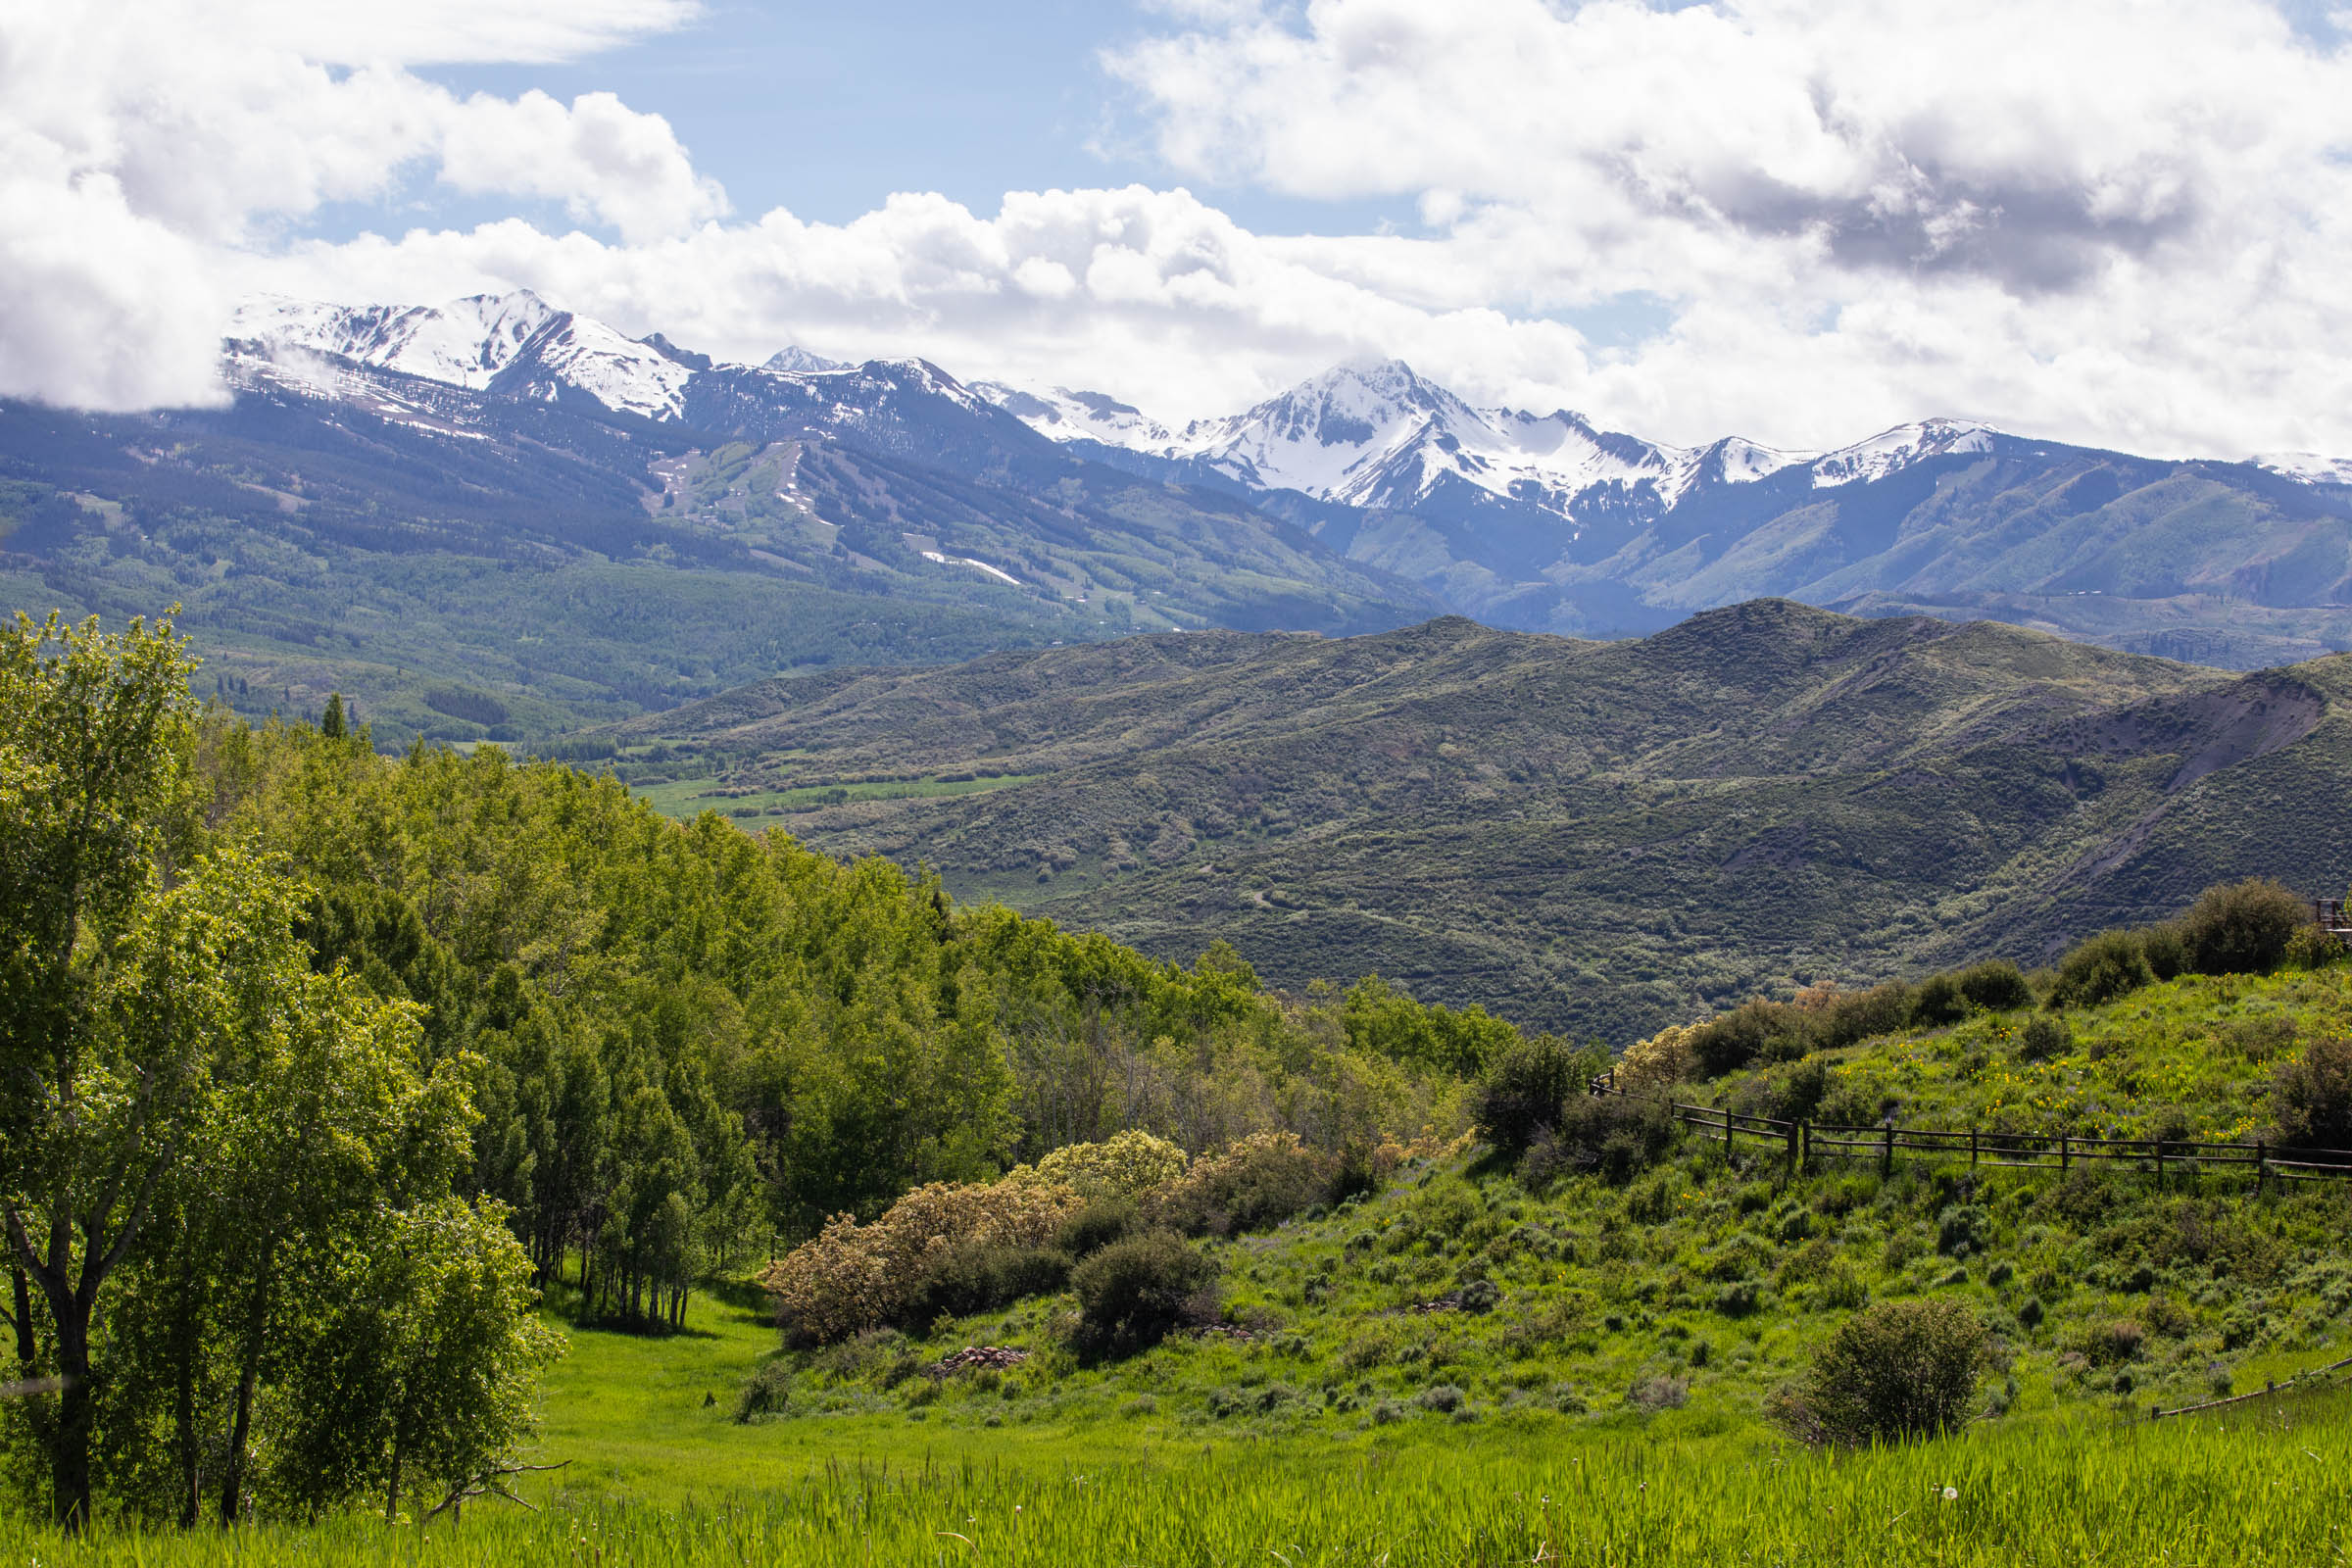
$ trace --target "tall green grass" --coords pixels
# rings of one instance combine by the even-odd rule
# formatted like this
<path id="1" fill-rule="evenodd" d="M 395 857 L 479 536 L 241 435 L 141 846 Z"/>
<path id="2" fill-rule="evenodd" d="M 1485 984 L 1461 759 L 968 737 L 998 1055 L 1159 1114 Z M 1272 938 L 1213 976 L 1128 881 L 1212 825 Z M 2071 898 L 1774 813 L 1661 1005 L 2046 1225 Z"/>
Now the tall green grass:
<path id="1" fill-rule="evenodd" d="M 669 1508 L 591 1503 L 529 1515 L 478 1505 L 466 1519 L 420 1528 L 351 1518 L 317 1527 L 162 1535 L 108 1528 L 77 1544 L 17 1521 L 0 1524 L 0 1560 L 28 1564 L 156 1568 L 297 1564 L 771 1568 L 775 1565 L 1942 1565 L 2210 1564 L 2248 1568 L 2343 1562 L 2352 1529 L 2352 1408 L 2337 1400 L 2228 1421 L 2054 1423 L 1846 1457 L 1771 1451 L 1698 1462 L 1686 1450 L 1631 1439 L 1557 1455 L 1482 1458 L 1431 1449 L 1301 1459 L 1266 1448 L 1173 1464 L 1029 1469 L 982 1462 L 827 1463 L 767 1494 Z"/>

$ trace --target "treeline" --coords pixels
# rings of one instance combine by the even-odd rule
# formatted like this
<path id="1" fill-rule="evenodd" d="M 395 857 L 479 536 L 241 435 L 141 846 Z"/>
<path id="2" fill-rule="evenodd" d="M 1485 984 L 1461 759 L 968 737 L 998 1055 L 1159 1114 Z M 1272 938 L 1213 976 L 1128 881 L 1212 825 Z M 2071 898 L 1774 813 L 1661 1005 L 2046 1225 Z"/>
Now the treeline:
<path id="1" fill-rule="evenodd" d="M 377 756 L 365 729 L 245 723 L 188 699 L 191 662 L 167 625 L 121 635 L 21 621 L 8 635 L 0 770 L 0 873 L 10 964 L 0 982 L 10 1071 L 0 1120 L 19 1362 L 35 1395 L 8 1407 L 8 1462 L 67 1519 L 86 1519 L 96 1496 L 155 1517 L 336 1506 L 371 1488 L 389 1510 L 419 1488 L 495 1487 L 527 1431 L 530 1367 L 551 1348 L 529 1312 L 533 1287 L 563 1279 L 592 1316 L 653 1328 L 680 1321 L 693 1284 L 849 1215 L 868 1221 L 925 1183 L 985 1183 L 1056 1148 L 1144 1131 L 1193 1154 L 1278 1134 L 1333 1170 L 1380 1146 L 1464 1125 L 1468 1078 L 1518 1034 L 1476 1009 L 1424 1007 L 1378 980 L 1277 997 L 1223 944 L 1183 968 L 996 907 L 956 909 L 935 881 L 877 859 L 844 864 L 710 817 L 677 825 L 641 807 L 618 782 L 484 749 Z"/>

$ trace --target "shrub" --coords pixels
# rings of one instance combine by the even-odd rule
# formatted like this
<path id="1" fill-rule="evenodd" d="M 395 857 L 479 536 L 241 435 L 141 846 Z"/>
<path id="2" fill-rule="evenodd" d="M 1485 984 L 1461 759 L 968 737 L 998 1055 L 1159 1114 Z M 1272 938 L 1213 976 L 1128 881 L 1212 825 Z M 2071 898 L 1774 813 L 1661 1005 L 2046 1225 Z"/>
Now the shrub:
<path id="1" fill-rule="evenodd" d="M 1920 985 L 1912 1000 L 1909 1022 L 1918 1027 L 1938 1027 L 1956 1023 L 1966 1016 L 1968 1004 L 1955 975 L 1939 973 L 1932 976 Z"/>
<path id="2" fill-rule="evenodd" d="M 2189 949 L 2179 922 L 2168 922 L 2145 928 L 2139 933 L 2142 949 L 2151 973 L 2158 982 L 2166 982 L 2191 970 L 2193 965 Z"/>
<path id="3" fill-rule="evenodd" d="M 2308 923 L 2300 926 L 2288 942 L 2284 957 L 2286 966 L 2306 970 L 2320 969 L 2335 962 L 2343 956 L 2343 946 L 2332 934 L 2316 924 Z"/>
<path id="4" fill-rule="evenodd" d="M 1707 1077 L 1717 1077 L 1743 1067 L 1763 1054 L 1775 1040 L 1787 1036 L 1801 1041 L 1796 1054 L 1801 1054 L 1802 1026 L 1793 1007 L 1757 998 L 1691 1029 L 1686 1040 L 1694 1065 Z"/>
<path id="5" fill-rule="evenodd" d="M 1649 1411 L 1680 1408 L 1688 1402 L 1689 1380 L 1667 1376 L 1653 1376 L 1636 1382 L 1629 1391 L 1626 1403 L 1633 1408 Z"/>
<path id="6" fill-rule="evenodd" d="M 1958 989 L 1971 1006 L 1989 1011 L 2006 1011 L 2030 1005 L 2034 999 L 2031 987 L 2015 963 L 2004 958 L 1980 962 L 1962 971 L 1956 977 Z"/>
<path id="7" fill-rule="evenodd" d="M 1964 1423 L 1987 1355 L 1987 1333 L 1974 1311 L 1962 1300 L 1943 1298 L 1884 1302 L 1850 1317 L 1836 1332 L 1800 1384 L 1776 1396 L 1768 1412 L 1791 1437 L 1816 1446 L 1853 1446 L 1937 1436 Z"/>
<path id="8" fill-rule="evenodd" d="M 909 1326 L 926 1327 L 940 1317 L 961 1317 L 1002 1307 L 1026 1297 L 1059 1291 L 1067 1281 L 1070 1263 L 1059 1250 L 969 1243 L 938 1251 L 929 1258 L 900 1316 Z"/>
<path id="9" fill-rule="evenodd" d="M 2073 1048 L 2072 1032 L 2063 1020 L 2046 1014 L 2039 1014 L 2028 1020 L 2019 1034 L 2017 1051 L 2020 1057 L 2028 1061 L 2042 1061 L 2064 1054 Z"/>
<path id="10" fill-rule="evenodd" d="M 1942 1210 L 1938 1220 L 1938 1252 L 1963 1257 L 1983 1249 L 1991 1221 L 1984 1207 L 1970 1203 L 1953 1203 Z"/>
<path id="11" fill-rule="evenodd" d="M 1135 1197 L 1182 1177 L 1190 1162 L 1182 1148 L 1141 1130 L 1128 1130 L 1101 1143 L 1067 1145 L 1048 1152 L 1031 1166 L 1016 1167 L 1005 1179 L 1016 1184 L 1068 1188 L 1089 1199 Z"/>
<path id="12" fill-rule="evenodd" d="M 1659 1092 L 1690 1077 L 1693 1067 L 1687 1040 L 1691 1031 L 1690 1026 L 1670 1026 L 1654 1036 L 1628 1047 L 1615 1066 L 1617 1084 L 1630 1092 Z"/>
<path id="13" fill-rule="evenodd" d="M 2194 969 L 2205 974 L 2266 973 L 2278 967 L 2286 956 L 2289 943 L 2310 920 L 2310 906 L 2275 880 L 2251 878 L 2209 888 L 2201 894 L 2179 924 Z"/>
<path id="14" fill-rule="evenodd" d="M 1476 1123 L 1481 1138 L 1513 1155 L 1526 1150 L 1540 1128 L 1557 1127 L 1563 1104 L 1589 1097 L 1588 1080 L 1593 1068 L 1591 1059 L 1555 1037 L 1544 1035 L 1513 1042 L 1491 1060 L 1479 1093 Z"/>
<path id="15" fill-rule="evenodd" d="M 2313 1038 L 2298 1055 L 2281 1063 L 2275 1073 L 2272 1101 L 2277 1136 L 2281 1143 L 2303 1149 L 2352 1150 L 2352 1040 L 2337 1035 Z"/>
<path id="16" fill-rule="evenodd" d="M 1326 1201 L 1343 1167 L 1339 1156 L 1306 1148 L 1293 1133 L 1271 1132 L 1247 1136 L 1221 1153 L 1197 1160 L 1182 1178 L 1155 1192 L 1146 1206 L 1148 1217 L 1193 1235 L 1224 1235 L 1269 1227 Z"/>
<path id="17" fill-rule="evenodd" d="M 1913 1005 L 1911 988 L 1899 982 L 1887 982 L 1859 993 L 1835 994 L 1812 1014 L 1810 1022 L 1816 1044 L 1823 1049 L 1836 1049 L 1901 1028 Z"/>
<path id="18" fill-rule="evenodd" d="M 1115 1242 L 1097 1252 L 1072 1271 L 1070 1284 L 1079 1300 L 1081 1312 L 1076 1339 L 1080 1349 L 1099 1355 L 1127 1355 L 1152 1347 L 1188 1319 L 1206 1320 L 1213 1312 L 1213 1288 L 1219 1272 L 1218 1264 L 1170 1231 L 1156 1231 Z"/>
<path id="19" fill-rule="evenodd" d="M 1455 1385 L 1439 1384 L 1424 1390 L 1416 1401 L 1425 1409 L 1442 1413 L 1451 1413 L 1462 1408 L 1466 1398 L 1465 1392 Z"/>
<path id="20" fill-rule="evenodd" d="M 740 1391 L 735 1419 L 741 1424 L 786 1413 L 789 1407 L 791 1377 L 790 1369 L 782 1363 L 770 1361 L 759 1366 L 746 1381 Z"/>
<path id="21" fill-rule="evenodd" d="M 2048 1004 L 2055 1008 L 2098 1005 L 2154 982 L 2141 933 L 2112 928 L 2092 936 L 2069 951 L 2060 962 Z"/>
<path id="22" fill-rule="evenodd" d="M 1073 1212 L 1063 1222 L 1055 1238 L 1055 1246 L 1072 1259 L 1082 1259 L 1136 1231 L 1140 1224 L 1140 1213 L 1134 1201 L 1123 1198 L 1113 1198 L 1091 1202 Z"/>
<path id="23" fill-rule="evenodd" d="M 906 1194 L 877 1220 L 863 1226 L 845 1213 L 828 1222 L 818 1236 L 770 1265 L 760 1280 L 776 1302 L 778 1321 L 794 1340 L 825 1345 L 902 1318 L 934 1253 L 965 1244 L 1035 1248 L 1050 1244 L 1080 1200 L 1069 1188 L 1005 1182 L 989 1186 L 935 1183 Z"/>
<path id="24" fill-rule="evenodd" d="M 1654 1101 L 1624 1096 L 1587 1097 L 1564 1105 L 1549 1147 L 1554 1167 L 1600 1174 L 1620 1186 L 1660 1157 L 1673 1143 L 1675 1124 L 1669 1106 Z"/>

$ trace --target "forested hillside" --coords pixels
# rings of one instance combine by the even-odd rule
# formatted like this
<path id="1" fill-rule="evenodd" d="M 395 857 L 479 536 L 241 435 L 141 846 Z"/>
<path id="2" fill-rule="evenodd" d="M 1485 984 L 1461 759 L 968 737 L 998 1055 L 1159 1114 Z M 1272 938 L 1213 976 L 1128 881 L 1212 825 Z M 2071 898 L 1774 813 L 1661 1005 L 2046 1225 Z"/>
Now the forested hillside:
<path id="1" fill-rule="evenodd" d="M 954 893 L 996 898 L 1176 956 L 1222 936 L 1282 984 L 1380 971 L 1425 999 L 1480 1002 L 1526 1023 L 1625 1041 L 1757 991 L 1861 978 L 1990 953 L 2033 964 L 2099 926 L 2165 915 L 2212 881 L 2258 872 L 2324 894 L 2352 878 L 2352 829 L 2337 807 L 2352 754 L 2351 675 L 2340 658 L 2243 676 L 2087 647 L 1995 623 L 1854 619 L 1776 600 L 1708 612 L 1642 641 L 1606 644 L 1492 630 L 1456 618 L 1352 640 L 1208 633 L 990 658 L 942 671 L 837 671 L 765 683 L 613 730 L 618 771 L 674 811 L 715 809 L 784 827 L 813 846 L 931 865 Z"/>
<path id="2" fill-rule="evenodd" d="M 657 1332 L 679 1324 L 694 1287 L 841 1214 L 874 1216 L 918 1183 L 982 1181 L 1065 1144 L 1145 1129 L 1191 1152 L 1277 1133 L 1338 1160 L 1463 1125 L 1462 1079 L 1518 1033 L 1481 1011 L 1422 1007 L 1379 986 L 1279 998 L 1222 945 L 1180 967 L 996 907 L 956 908 L 940 886 L 876 858 L 845 863 L 711 816 L 681 825 L 572 767 L 422 747 L 387 758 L 331 704 L 318 726 L 247 723 L 189 698 L 190 662 L 169 625 L 119 634 L 20 620 L 0 641 L 0 1017 L 10 1070 L 0 1107 L 0 1190 L 16 1285 L 10 1318 L 25 1399 L 5 1405 L 7 1459 L 20 1486 L 76 1523 L 103 1507 L 166 1519 L 442 1499 L 501 1485 L 529 1432 L 533 1370 L 561 1348 L 530 1314 L 534 1287 L 562 1279 L 587 1321 Z"/>

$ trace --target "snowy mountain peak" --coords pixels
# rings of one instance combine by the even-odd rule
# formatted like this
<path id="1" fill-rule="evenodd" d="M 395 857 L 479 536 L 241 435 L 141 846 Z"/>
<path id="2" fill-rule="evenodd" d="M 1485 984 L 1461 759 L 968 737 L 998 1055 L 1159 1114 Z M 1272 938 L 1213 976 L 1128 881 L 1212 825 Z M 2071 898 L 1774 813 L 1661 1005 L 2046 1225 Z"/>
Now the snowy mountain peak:
<path id="1" fill-rule="evenodd" d="M 686 381 L 710 363 L 706 357 L 675 349 L 658 334 L 642 342 L 601 322 L 554 308 L 527 289 L 477 295 L 436 306 L 345 306 L 270 297 L 239 308 L 228 336 L 268 360 L 307 355 L 474 390 L 497 389 L 546 401 L 584 396 L 611 410 L 662 419 L 679 416 Z"/>
<path id="2" fill-rule="evenodd" d="M 822 357 L 793 344 L 781 350 L 762 363 L 760 368 L 780 374 L 816 374 L 836 372 L 851 368 L 851 365 Z"/>
<path id="3" fill-rule="evenodd" d="M 1927 459 L 1948 455 L 1990 452 L 1998 432 L 1988 425 L 1970 420 L 1935 418 L 1893 427 L 1867 440 L 1818 458 L 1811 465 L 1815 488 L 1829 488 L 1859 481 L 1871 482 Z"/>
<path id="4" fill-rule="evenodd" d="M 477 390 L 483 388 L 562 314 L 527 289 L 471 296 L 440 306 L 342 306 L 270 296 L 247 303 L 236 312 L 230 330 L 231 339 L 252 342 L 270 352 L 307 352 Z"/>

